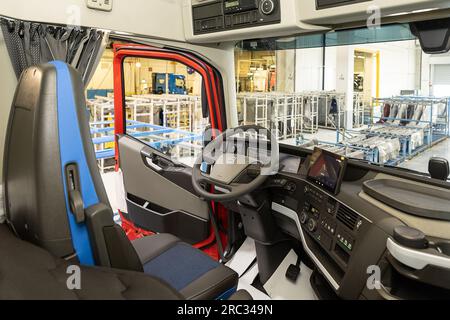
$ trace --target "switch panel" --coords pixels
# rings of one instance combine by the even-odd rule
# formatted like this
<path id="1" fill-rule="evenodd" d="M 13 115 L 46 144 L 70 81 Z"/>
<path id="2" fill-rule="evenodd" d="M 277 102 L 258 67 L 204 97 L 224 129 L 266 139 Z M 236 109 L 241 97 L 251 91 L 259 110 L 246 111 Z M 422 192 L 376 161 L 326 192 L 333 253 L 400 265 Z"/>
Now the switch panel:
<path id="1" fill-rule="evenodd" d="M 107 11 L 112 11 L 113 5 L 113 0 L 86 0 L 87 6 L 88 8 L 96 10 Z"/>

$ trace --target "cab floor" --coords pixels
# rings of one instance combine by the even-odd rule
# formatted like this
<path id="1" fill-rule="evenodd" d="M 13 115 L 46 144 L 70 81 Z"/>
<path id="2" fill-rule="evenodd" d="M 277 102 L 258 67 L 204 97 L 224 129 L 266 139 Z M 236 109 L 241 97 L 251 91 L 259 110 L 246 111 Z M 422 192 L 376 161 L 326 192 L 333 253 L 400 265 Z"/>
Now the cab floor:
<path id="1" fill-rule="evenodd" d="M 259 281 L 258 276 L 259 272 L 256 257 L 256 253 L 253 240 L 248 237 L 235 255 L 226 265 L 236 271 L 239 275 L 239 280 L 238 289 L 245 289 L 251 294 L 254 300 L 316 300 L 317 298 L 310 283 L 310 277 L 313 271 L 302 263 L 300 267 L 301 271 L 295 283 L 287 279 L 285 275 L 290 264 L 296 264 L 297 260 L 297 256 L 295 252 L 291 250 L 268 281 L 263 286 Z"/>

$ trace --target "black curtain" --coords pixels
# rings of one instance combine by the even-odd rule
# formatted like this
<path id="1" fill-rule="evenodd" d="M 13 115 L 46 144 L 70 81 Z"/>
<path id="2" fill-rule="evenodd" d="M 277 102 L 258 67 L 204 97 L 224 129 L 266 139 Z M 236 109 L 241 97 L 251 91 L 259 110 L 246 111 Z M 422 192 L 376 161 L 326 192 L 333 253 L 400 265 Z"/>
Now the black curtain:
<path id="1" fill-rule="evenodd" d="M 87 85 L 104 50 L 109 36 L 108 32 L 90 28 L 82 28 L 66 26 L 59 26 L 37 23 L 21 21 L 12 19 L 0 18 L 0 22 L 6 46 L 17 78 L 19 78 L 23 70 L 33 65 L 45 63 L 56 60 L 67 62 L 80 72 L 85 85 Z"/>

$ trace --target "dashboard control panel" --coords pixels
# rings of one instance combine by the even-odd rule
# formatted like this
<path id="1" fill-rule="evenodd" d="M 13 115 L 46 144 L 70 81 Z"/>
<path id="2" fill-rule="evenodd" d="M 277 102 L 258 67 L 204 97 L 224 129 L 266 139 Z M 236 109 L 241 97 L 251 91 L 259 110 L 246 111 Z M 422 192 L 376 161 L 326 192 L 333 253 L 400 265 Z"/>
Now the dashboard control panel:
<path id="1" fill-rule="evenodd" d="M 202 34 L 252 27 L 260 25 L 278 23 L 281 21 L 280 6 L 279 0 L 211 0 L 201 1 L 197 0 L 192 2 L 192 13 L 194 34 Z"/>
<path id="2" fill-rule="evenodd" d="M 359 231 L 363 226 L 365 219 L 358 214 L 315 186 L 306 183 L 303 189 L 304 193 L 304 201 L 299 203 L 299 219 L 303 229 L 329 253 L 339 265 L 345 268 L 349 261 L 353 251 L 357 243 L 356 239 Z"/>

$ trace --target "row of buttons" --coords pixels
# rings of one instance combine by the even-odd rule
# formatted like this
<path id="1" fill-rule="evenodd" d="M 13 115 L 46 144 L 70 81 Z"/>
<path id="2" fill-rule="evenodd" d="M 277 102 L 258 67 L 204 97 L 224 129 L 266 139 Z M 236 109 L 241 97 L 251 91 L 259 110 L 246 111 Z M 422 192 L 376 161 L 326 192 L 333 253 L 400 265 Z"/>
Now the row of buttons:
<path id="1" fill-rule="evenodd" d="M 329 222 L 325 220 L 322 220 L 321 223 L 322 227 L 326 230 L 333 235 L 335 234 L 336 224 L 334 223 Z"/>
<path id="2" fill-rule="evenodd" d="M 320 192 L 310 188 L 307 185 L 304 189 L 305 193 L 306 194 L 315 201 L 315 202 L 320 203 L 323 201 L 324 197 L 324 195 Z"/>
<path id="3" fill-rule="evenodd" d="M 353 244 L 354 242 L 355 241 L 346 239 L 346 237 L 340 234 L 338 234 L 337 237 L 338 240 L 341 244 L 342 245 L 350 251 L 352 251 L 353 247 Z"/>
<path id="4" fill-rule="evenodd" d="M 251 12 L 243 13 L 225 17 L 225 23 L 227 27 L 234 25 L 244 24 L 249 23 L 256 22 L 258 17 L 257 15 L 257 11 L 253 11 Z"/>
<path id="5" fill-rule="evenodd" d="M 279 187 L 283 187 L 282 188 L 290 193 L 291 193 L 295 192 L 296 188 L 296 184 L 294 182 L 286 180 L 287 179 L 273 179 L 272 181 L 272 185 Z"/>

